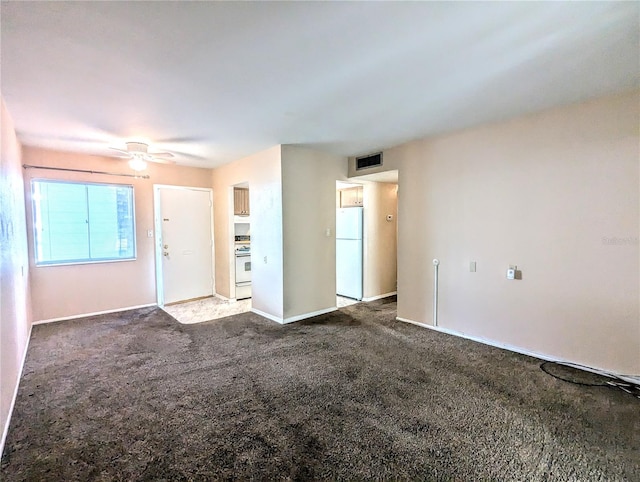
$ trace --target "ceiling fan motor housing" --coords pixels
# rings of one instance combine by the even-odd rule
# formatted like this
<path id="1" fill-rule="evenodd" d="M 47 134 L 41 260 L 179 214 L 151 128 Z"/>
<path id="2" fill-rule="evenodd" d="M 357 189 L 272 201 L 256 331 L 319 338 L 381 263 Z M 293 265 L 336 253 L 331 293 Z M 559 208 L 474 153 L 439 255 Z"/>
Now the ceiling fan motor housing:
<path id="1" fill-rule="evenodd" d="M 127 151 L 132 154 L 137 154 L 135 153 L 143 154 L 147 154 L 148 152 L 148 145 L 144 143 L 138 142 L 128 142 L 126 143 L 127 147 Z"/>

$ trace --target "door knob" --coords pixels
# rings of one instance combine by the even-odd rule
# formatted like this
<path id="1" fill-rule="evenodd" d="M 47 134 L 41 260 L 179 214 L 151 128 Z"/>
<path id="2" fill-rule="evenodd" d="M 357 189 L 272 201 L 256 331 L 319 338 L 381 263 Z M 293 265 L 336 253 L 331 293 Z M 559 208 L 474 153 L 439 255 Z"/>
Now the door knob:
<path id="1" fill-rule="evenodd" d="M 165 250 L 168 249 L 168 245 L 165 244 L 163 247 Z"/>

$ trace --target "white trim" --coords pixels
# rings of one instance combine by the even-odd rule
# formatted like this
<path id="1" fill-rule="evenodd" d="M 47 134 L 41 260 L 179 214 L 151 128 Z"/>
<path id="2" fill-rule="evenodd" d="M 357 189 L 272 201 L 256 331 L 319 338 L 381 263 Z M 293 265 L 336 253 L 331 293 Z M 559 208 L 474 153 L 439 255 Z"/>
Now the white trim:
<path id="1" fill-rule="evenodd" d="M 105 314 L 127 311 L 137 309 L 150 307 L 158 305 L 155 303 L 151 303 L 149 304 L 139 305 L 95 312 L 56 318 L 35 321 L 31 324 L 37 325 L 55 322 L 75 319 L 88 317 Z"/>
<path id="2" fill-rule="evenodd" d="M 164 288 L 162 272 L 162 238 L 160 216 L 161 218 L 160 205 L 160 196 L 159 187 L 153 184 L 153 203 L 154 225 L 154 263 L 156 283 L 156 302 L 159 307 L 164 307 Z"/>
<path id="3" fill-rule="evenodd" d="M 400 317 L 396 317 L 396 320 L 426 328 L 433 329 L 437 331 L 445 331 L 441 328 L 433 327 L 434 326 L 412 320 Z"/>
<path id="4" fill-rule="evenodd" d="M 235 298 L 228 298 L 218 293 L 215 293 L 214 296 L 215 297 L 224 301 L 233 302 L 237 301 L 236 300 Z"/>
<path id="5" fill-rule="evenodd" d="M 332 312 L 337 310 L 337 307 L 333 307 L 324 309 L 313 312 L 298 315 L 284 319 L 283 323 L 286 324 L 296 322 L 305 319 L 313 317 Z"/>
<path id="6" fill-rule="evenodd" d="M 362 298 L 362 301 L 367 302 L 368 302 L 388 297 L 395 295 L 397 295 L 397 291 L 393 291 L 393 292 L 386 293 L 379 295 L 378 295 L 371 297 Z"/>
<path id="7" fill-rule="evenodd" d="M 257 309 L 253 308 L 251 308 L 251 312 L 252 312 L 270 320 L 276 322 L 282 325 L 284 321 L 283 318 L 272 315 Z"/>
<path id="8" fill-rule="evenodd" d="M 235 204 L 234 185 L 228 185 L 228 232 L 229 234 L 228 239 L 229 273 L 229 294 L 231 299 L 236 299 L 235 270 L 235 225 L 234 220 Z"/>
<path id="9" fill-rule="evenodd" d="M 439 266 L 439 262 L 438 258 L 433 260 L 434 270 L 434 282 L 433 305 L 433 325 L 438 327 L 438 284 Z"/>
<path id="10" fill-rule="evenodd" d="M 627 375 L 615 375 L 622 380 L 639 385 L 640 385 L 640 375 L 635 376 Z"/>
<path id="11" fill-rule="evenodd" d="M 274 316 L 254 308 L 250 311 L 254 313 L 276 322 L 280 324 L 287 324 L 299 321 L 305 319 L 317 316 L 331 312 L 336 311 L 338 307 L 334 307 L 298 315 L 284 319 L 284 318 Z"/>
<path id="12" fill-rule="evenodd" d="M 211 250 L 211 262 L 212 290 L 212 294 L 215 295 L 217 290 L 216 286 L 215 259 L 215 233 L 214 226 L 215 220 L 214 203 L 214 199 L 213 188 L 209 188 L 210 216 L 210 228 Z"/>
<path id="13" fill-rule="evenodd" d="M 531 351 L 511 345 L 467 334 L 438 326 L 435 326 L 396 316 L 396 320 L 426 328 L 439 332 L 459 337 L 491 346 L 547 361 L 565 364 L 580 369 L 612 378 L 618 378 L 636 384 L 640 384 L 640 375 L 622 375 L 600 368 L 587 366 L 549 355 Z"/>
<path id="14" fill-rule="evenodd" d="M 23 371 L 30 342 L 32 330 L 32 324 L 29 328 L 29 332 L 22 356 L 18 374 L 14 391 L 7 415 L 7 419 L 3 428 L 2 437 L 0 440 L 0 455 L 3 454 L 5 444 L 9 429 L 10 423 L 14 408 Z"/>
<path id="15" fill-rule="evenodd" d="M 71 266 L 80 265 L 97 264 L 112 263 L 123 262 L 133 262 L 139 260 L 135 256 L 131 258 L 119 258 L 99 260 L 83 261 L 54 262 L 45 264 L 42 263 L 38 264 L 34 264 L 34 268 L 38 269 L 41 268 L 53 267 L 64 266 Z"/>

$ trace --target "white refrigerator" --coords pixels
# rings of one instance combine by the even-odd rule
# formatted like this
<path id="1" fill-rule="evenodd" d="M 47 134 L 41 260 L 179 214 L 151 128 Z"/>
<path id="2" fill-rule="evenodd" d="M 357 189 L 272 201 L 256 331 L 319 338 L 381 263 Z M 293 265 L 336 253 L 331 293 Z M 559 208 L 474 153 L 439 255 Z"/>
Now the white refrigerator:
<path id="1" fill-rule="evenodd" d="M 336 290 L 338 295 L 355 299 L 361 301 L 363 294 L 363 208 L 359 207 L 337 208 L 336 219 Z"/>

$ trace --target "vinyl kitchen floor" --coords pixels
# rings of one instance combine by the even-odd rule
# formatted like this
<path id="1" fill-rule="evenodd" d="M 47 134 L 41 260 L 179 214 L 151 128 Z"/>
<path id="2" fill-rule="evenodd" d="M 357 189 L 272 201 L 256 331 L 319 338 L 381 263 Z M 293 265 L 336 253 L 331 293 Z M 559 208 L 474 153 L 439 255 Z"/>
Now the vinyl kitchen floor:
<path id="1" fill-rule="evenodd" d="M 249 312 L 251 309 L 251 299 L 246 299 L 237 301 L 225 300 L 214 296 L 199 300 L 165 306 L 164 311 L 171 315 L 179 322 L 183 324 L 192 324 L 222 318 L 233 315 Z"/>
<path id="2" fill-rule="evenodd" d="M 250 312 L 251 308 L 251 299 L 235 301 L 225 300 L 214 296 L 207 298 L 188 302 L 169 305 L 164 307 L 164 311 L 171 315 L 179 322 L 183 324 L 191 324 L 204 322 L 242 313 Z M 356 300 L 340 296 L 336 297 L 336 307 L 341 308 L 358 303 Z"/>
<path id="3" fill-rule="evenodd" d="M 355 304 L 359 302 L 357 300 L 345 297 L 339 296 L 337 296 L 336 303 L 337 308 L 341 308 Z"/>

